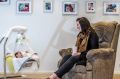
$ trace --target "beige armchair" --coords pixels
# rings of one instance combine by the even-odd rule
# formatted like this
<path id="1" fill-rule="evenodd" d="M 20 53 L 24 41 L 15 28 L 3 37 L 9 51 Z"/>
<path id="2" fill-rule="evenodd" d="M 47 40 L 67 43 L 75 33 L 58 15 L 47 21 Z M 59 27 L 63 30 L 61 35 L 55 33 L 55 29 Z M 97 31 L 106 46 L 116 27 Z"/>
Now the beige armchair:
<path id="1" fill-rule="evenodd" d="M 111 21 L 113 22 L 100 22 L 93 24 L 92 25 L 95 30 L 97 33 L 99 37 L 99 49 L 93 49 L 89 51 L 88 52 L 86 58 L 87 56 L 87 64 L 86 66 L 80 65 L 74 65 L 74 67 L 67 73 L 61 78 L 64 79 L 113 79 L 114 66 L 115 64 L 116 52 L 118 41 L 120 26 L 116 21 Z M 59 52 L 62 57 L 66 55 L 67 54 L 69 53 L 63 52 Z"/>

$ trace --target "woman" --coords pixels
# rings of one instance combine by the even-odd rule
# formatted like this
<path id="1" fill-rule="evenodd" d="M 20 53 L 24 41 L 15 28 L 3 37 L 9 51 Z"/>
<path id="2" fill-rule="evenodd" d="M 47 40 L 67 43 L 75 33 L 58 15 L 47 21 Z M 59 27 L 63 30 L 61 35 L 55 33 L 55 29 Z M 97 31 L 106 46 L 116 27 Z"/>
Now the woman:
<path id="1" fill-rule="evenodd" d="M 75 47 L 76 47 L 76 50 L 73 49 L 72 55 L 68 55 L 64 56 L 62 61 L 61 62 L 59 69 L 55 72 L 48 78 L 46 79 L 58 79 L 62 78 L 62 76 L 70 70 L 74 65 L 76 63 L 80 61 L 84 61 L 85 63 L 82 65 L 86 65 L 86 59 L 87 61 L 86 56 L 86 55 L 89 50 L 98 48 L 98 40 L 99 40 L 97 35 L 93 28 L 91 27 L 90 23 L 87 18 L 83 17 L 79 18 L 77 18 L 76 21 L 77 25 L 77 29 L 80 31 L 78 35 L 77 34 L 77 39 Z"/>

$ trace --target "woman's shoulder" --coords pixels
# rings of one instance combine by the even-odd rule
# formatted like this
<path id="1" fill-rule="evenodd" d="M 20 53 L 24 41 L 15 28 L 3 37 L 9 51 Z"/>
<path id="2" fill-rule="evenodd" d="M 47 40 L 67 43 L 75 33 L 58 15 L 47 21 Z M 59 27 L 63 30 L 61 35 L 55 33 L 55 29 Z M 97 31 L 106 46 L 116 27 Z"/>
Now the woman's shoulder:
<path id="1" fill-rule="evenodd" d="M 94 37 L 98 37 L 97 33 L 95 31 L 91 31 L 90 34 L 91 38 L 93 36 Z"/>

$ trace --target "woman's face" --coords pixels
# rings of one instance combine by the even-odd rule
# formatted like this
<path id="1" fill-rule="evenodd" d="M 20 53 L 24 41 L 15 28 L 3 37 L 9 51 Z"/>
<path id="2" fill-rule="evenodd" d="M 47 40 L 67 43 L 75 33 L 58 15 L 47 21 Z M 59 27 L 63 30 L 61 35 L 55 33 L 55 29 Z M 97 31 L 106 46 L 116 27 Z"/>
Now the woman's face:
<path id="1" fill-rule="evenodd" d="M 78 31 L 81 31 L 81 27 L 79 21 L 76 21 Z"/>

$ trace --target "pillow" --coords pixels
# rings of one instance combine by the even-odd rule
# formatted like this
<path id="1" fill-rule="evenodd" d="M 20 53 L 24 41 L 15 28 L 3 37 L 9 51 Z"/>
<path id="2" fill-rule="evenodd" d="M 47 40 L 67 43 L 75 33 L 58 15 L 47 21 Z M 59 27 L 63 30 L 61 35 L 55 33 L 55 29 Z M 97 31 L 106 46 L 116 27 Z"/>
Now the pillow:
<path id="1" fill-rule="evenodd" d="M 99 38 L 99 43 L 105 42 L 108 43 L 109 46 L 108 47 L 110 46 L 113 36 L 117 23 L 116 21 L 109 22 L 105 22 L 101 21 L 102 22 L 99 22 L 92 24 L 92 26 L 95 30 Z"/>

